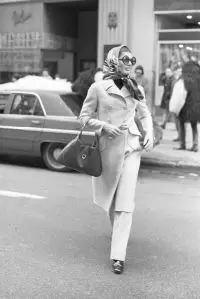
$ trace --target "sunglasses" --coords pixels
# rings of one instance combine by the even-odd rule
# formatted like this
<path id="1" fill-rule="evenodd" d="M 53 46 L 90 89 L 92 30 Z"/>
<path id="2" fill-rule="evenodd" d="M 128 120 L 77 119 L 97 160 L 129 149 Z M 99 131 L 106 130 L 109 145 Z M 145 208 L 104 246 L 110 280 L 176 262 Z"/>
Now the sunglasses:
<path id="1" fill-rule="evenodd" d="M 125 57 L 118 59 L 120 60 L 125 64 L 123 65 L 128 65 L 126 66 L 130 65 L 131 62 L 131 65 L 135 65 L 136 63 L 136 58 L 134 57 L 130 58 L 127 56 L 123 56 Z"/>

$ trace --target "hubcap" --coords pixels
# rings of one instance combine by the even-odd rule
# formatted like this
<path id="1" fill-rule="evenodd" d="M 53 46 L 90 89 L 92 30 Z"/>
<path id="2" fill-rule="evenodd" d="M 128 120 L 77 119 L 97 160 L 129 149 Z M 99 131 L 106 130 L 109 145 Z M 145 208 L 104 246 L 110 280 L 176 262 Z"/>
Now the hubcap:
<path id="1" fill-rule="evenodd" d="M 57 160 L 60 154 L 62 149 L 60 148 L 56 148 L 55 150 L 54 148 L 53 155 L 54 159 Z"/>

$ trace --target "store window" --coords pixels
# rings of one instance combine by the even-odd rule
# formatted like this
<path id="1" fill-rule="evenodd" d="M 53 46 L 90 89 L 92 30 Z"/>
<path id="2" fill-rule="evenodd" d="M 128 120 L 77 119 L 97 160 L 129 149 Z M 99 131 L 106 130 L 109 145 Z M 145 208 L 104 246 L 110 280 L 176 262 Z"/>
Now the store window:
<path id="1" fill-rule="evenodd" d="M 189 59 L 191 59 L 200 63 L 200 43 L 181 43 L 171 44 L 173 43 L 165 44 L 160 44 L 159 66 L 159 75 L 163 74 L 164 73 L 166 68 L 169 67 L 172 69 L 176 66 L 178 65 L 182 65 L 183 63 Z"/>

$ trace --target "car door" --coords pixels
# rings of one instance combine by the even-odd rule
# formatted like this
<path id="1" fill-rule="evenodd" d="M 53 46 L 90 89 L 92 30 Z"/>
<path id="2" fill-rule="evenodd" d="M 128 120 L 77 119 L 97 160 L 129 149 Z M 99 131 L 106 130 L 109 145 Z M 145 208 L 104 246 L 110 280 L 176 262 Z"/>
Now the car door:
<path id="1" fill-rule="evenodd" d="M 9 153 L 21 153 L 32 154 L 34 142 L 40 135 L 42 129 L 44 125 L 44 114 L 41 107 L 39 98 L 37 94 L 27 93 L 17 93 L 13 95 L 12 104 L 10 108 L 10 113 L 6 113 L 2 115 L 1 123 L 2 145 L 2 152 Z"/>

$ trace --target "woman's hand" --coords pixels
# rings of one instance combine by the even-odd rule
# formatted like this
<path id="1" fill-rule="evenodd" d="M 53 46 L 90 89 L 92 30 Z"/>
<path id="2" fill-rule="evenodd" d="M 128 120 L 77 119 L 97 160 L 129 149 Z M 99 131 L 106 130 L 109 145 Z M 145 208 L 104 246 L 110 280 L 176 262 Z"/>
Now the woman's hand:
<path id="1" fill-rule="evenodd" d="M 120 135 L 121 135 L 121 131 L 120 128 L 114 125 L 107 123 L 106 123 L 103 128 L 104 131 L 111 137 L 116 137 Z"/>
<path id="2" fill-rule="evenodd" d="M 128 130 L 130 125 L 129 124 L 129 123 L 125 121 L 125 123 L 124 121 L 120 127 L 119 126 L 120 130 Z"/>
<path id="3" fill-rule="evenodd" d="M 152 134 L 146 133 L 144 137 L 143 144 L 144 149 L 148 152 L 152 150 L 153 149 L 154 139 Z"/>

